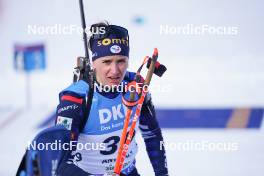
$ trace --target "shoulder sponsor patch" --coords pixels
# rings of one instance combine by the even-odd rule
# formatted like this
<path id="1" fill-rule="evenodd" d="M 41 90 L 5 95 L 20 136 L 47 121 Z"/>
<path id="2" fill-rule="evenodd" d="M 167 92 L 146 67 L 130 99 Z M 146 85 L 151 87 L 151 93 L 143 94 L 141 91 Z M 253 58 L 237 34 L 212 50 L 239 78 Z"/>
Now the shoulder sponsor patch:
<path id="1" fill-rule="evenodd" d="M 58 113 L 60 113 L 64 111 L 70 110 L 74 110 L 79 107 L 75 104 L 72 105 L 70 105 L 62 107 L 58 109 Z"/>
<path id="2" fill-rule="evenodd" d="M 72 119 L 67 117 L 59 116 L 58 116 L 56 125 L 62 125 L 68 129 L 69 130 L 71 130 L 72 124 Z"/>

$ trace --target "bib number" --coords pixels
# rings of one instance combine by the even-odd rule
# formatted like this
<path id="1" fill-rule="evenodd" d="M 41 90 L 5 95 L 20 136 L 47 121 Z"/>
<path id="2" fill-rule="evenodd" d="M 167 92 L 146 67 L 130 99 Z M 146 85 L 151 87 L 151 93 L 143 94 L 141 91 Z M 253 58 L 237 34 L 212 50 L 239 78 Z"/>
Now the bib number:
<path id="1" fill-rule="evenodd" d="M 101 150 L 100 153 L 100 154 L 105 155 L 110 155 L 116 152 L 118 148 L 117 146 L 120 140 L 120 137 L 118 136 L 112 136 L 108 138 L 103 141 L 103 143 L 107 144 L 106 145 L 106 149 L 105 150 Z M 135 135 L 135 131 L 134 133 L 131 140 L 132 141 Z M 126 135 L 126 139 L 127 138 L 129 131 Z"/>

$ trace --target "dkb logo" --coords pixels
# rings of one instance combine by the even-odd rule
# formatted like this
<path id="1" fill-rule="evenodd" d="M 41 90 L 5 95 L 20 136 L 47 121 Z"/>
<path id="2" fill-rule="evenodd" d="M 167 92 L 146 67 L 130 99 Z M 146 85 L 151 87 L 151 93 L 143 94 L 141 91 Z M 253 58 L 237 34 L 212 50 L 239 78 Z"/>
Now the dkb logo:
<path id="1" fill-rule="evenodd" d="M 104 124 L 110 122 L 113 117 L 113 120 L 116 120 L 121 119 L 125 117 L 126 108 L 123 104 L 123 107 L 122 104 L 118 104 L 117 106 L 112 106 L 112 108 L 110 109 L 104 108 L 106 109 L 101 109 L 99 110 L 99 114 L 100 124 Z"/>

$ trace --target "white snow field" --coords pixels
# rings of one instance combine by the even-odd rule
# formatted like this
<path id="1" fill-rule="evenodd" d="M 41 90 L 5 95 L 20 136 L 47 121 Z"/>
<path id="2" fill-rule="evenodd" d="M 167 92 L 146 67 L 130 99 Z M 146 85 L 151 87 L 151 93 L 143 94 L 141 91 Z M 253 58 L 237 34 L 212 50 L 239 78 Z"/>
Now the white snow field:
<path id="1" fill-rule="evenodd" d="M 160 108 L 228 108 L 242 107 L 251 108 L 264 108 L 264 63 L 263 36 L 264 26 L 262 21 L 264 17 L 263 6 L 263 1 L 259 0 L 245 1 L 238 0 L 206 1 L 184 0 L 142 1 L 138 0 L 130 1 L 115 0 L 111 1 L 94 1 L 84 0 L 88 25 L 104 19 L 108 20 L 114 24 L 125 26 L 129 29 L 131 51 L 129 69 L 135 71 L 145 55 L 151 55 L 154 47 L 159 47 L 159 60 L 167 66 L 168 70 L 162 78 L 153 77 L 152 87 L 161 86 L 162 90 L 152 90 L 153 100 L 156 106 Z M 15 173 L 28 141 L 30 141 L 40 129 L 36 128 L 45 118 L 51 114 L 58 103 L 58 93 L 72 82 L 72 72 L 77 56 L 84 55 L 82 37 L 75 31 L 65 34 L 48 30 L 57 26 L 71 27 L 75 28 L 80 26 L 80 19 L 78 1 L 52 0 L 45 1 L 35 0 L 0 0 L 0 128 L 0 176 L 11 176 Z M 263 128 L 263 123 L 260 129 L 163 129 L 163 133 L 166 144 L 169 171 L 171 176 L 263 176 L 264 151 Z M 20 72 L 16 72 L 13 67 L 13 50 L 15 44 L 35 44 L 44 43 L 47 57 L 47 67 L 45 71 L 35 71 L 30 76 L 31 107 L 26 108 L 26 75 Z M 138 135 L 140 149 L 137 159 L 137 166 L 142 176 L 152 176 L 153 172 L 140 135 Z M 214 30 L 219 29 L 234 30 L 234 33 L 211 33 L 207 31 L 203 34 L 189 34 L 182 30 L 174 31 L 178 27 L 185 28 L 189 25 L 196 27 L 209 26 Z M 226 150 L 213 149 L 204 151 L 200 148 L 187 148 L 191 145 L 198 146 L 204 143 L 214 145 L 229 145 Z M 32 32 L 31 27 L 39 29 L 37 33 Z M 142 22 L 138 23 L 134 20 L 139 18 Z M 168 28 L 168 33 L 164 32 L 163 28 Z"/>

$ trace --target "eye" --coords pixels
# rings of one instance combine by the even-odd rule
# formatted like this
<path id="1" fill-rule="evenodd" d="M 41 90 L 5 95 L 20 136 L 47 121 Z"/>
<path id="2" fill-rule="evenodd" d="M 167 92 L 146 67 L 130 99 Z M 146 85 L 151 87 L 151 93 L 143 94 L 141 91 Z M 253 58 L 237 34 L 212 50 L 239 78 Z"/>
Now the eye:
<path id="1" fill-rule="evenodd" d="M 118 65 L 120 63 L 121 64 L 127 62 L 123 59 L 121 59 L 117 61 Z"/>
<path id="2" fill-rule="evenodd" d="M 102 63 L 107 64 L 107 65 L 111 64 L 111 60 L 103 60 Z"/>

